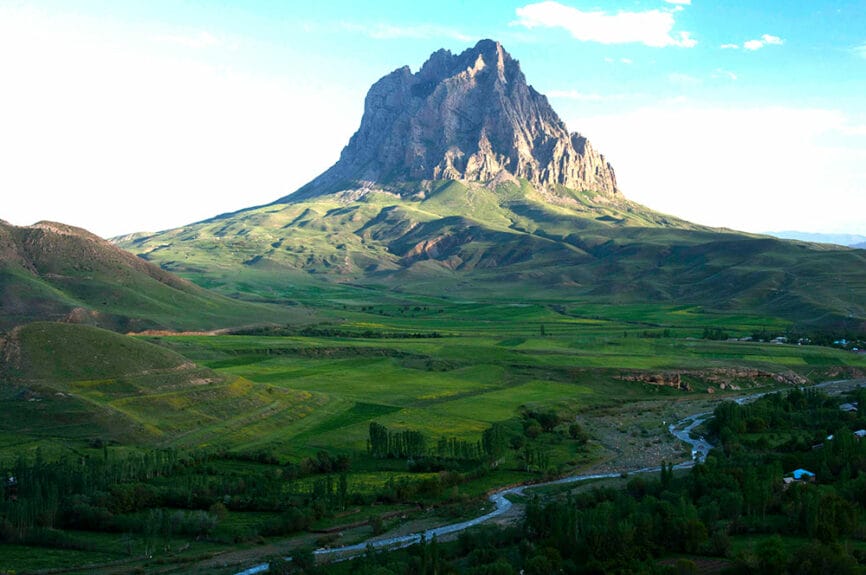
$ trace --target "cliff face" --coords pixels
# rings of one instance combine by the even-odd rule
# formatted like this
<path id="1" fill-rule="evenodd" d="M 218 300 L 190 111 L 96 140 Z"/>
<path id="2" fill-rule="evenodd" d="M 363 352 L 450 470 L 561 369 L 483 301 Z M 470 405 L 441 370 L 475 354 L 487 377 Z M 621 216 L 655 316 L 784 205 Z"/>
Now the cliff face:
<path id="1" fill-rule="evenodd" d="M 436 51 L 416 74 L 407 67 L 400 68 L 376 82 L 367 94 L 361 126 L 344 149 L 338 162 L 324 173 L 282 201 L 291 201 L 347 189 L 406 181 L 454 179 L 486 182 L 506 173 L 525 179 L 539 187 L 564 186 L 578 190 L 591 190 L 603 196 L 616 197 L 618 193 L 613 167 L 578 133 L 570 134 L 545 97 L 528 85 L 518 63 L 495 41 L 483 40 L 474 47 L 456 55 L 444 50 Z"/>

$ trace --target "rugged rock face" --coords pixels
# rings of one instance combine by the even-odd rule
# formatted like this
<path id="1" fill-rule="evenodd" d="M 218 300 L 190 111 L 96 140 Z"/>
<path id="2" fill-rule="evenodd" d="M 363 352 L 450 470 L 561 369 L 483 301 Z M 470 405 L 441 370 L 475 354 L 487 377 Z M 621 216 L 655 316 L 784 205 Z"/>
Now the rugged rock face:
<path id="1" fill-rule="evenodd" d="M 560 185 L 577 190 L 591 190 L 602 196 L 614 197 L 619 194 L 613 169 L 580 133 L 570 134 L 545 97 L 528 85 L 518 63 L 496 41 L 482 40 L 474 47 L 456 56 L 445 50 L 436 51 L 416 74 L 407 67 L 400 68 L 376 82 L 367 94 L 361 126 L 344 149 L 338 162 L 317 178 L 280 202 L 292 201 L 348 189 L 410 181 L 448 179 L 491 181 L 505 173 L 522 178 L 543 189 Z"/>

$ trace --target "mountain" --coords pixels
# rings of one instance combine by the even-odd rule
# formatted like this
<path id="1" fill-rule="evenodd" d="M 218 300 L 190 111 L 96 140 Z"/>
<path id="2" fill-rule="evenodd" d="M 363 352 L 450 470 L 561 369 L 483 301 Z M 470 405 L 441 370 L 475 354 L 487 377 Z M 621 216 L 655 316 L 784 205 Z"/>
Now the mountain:
<path id="1" fill-rule="evenodd" d="M 761 313 L 817 325 L 859 325 L 866 317 L 866 255 L 859 251 L 702 227 L 652 210 L 627 199 L 617 186 L 613 168 L 582 136 L 570 133 L 543 96 L 528 85 L 517 61 L 496 42 L 485 40 L 458 55 L 436 51 L 417 73 L 403 67 L 377 81 L 367 94 L 362 122 L 334 166 L 292 194 L 267 205 L 222 215 L 177 229 L 121 240 L 118 244 L 141 257 L 203 285 L 234 295 L 285 293 L 290 298 L 302 292 L 319 297 L 316 286 L 342 286 L 449 297 L 581 300 L 615 303 L 664 302 L 699 305 L 713 310 Z"/>
<path id="2" fill-rule="evenodd" d="M 777 232 L 767 232 L 765 234 L 784 239 L 794 239 L 809 242 L 833 244 L 844 246 L 859 248 L 866 246 L 866 236 L 850 234 L 814 233 L 810 232 L 788 231 L 779 231 Z"/>
<path id="3" fill-rule="evenodd" d="M 96 325 L 120 331 L 138 331 L 144 329 L 207 329 L 248 324 L 282 316 L 290 319 L 296 312 L 237 301 L 211 292 L 145 261 L 82 229 L 54 222 L 40 222 L 32 226 L 16 227 L 0 219 L 0 330 L 39 319 Z"/>
<path id="4" fill-rule="evenodd" d="M 866 249 L 866 241 L 855 244 L 852 244 L 850 247 L 858 249 Z"/>
<path id="5" fill-rule="evenodd" d="M 338 162 L 327 171 L 280 202 L 292 202 L 342 190 L 426 180 L 455 180 L 490 181 L 500 176 L 523 178 L 536 186 L 554 189 L 563 186 L 576 190 L 590 190 L 606 196 L 616 196 L 619 192 L 612 167 L 579 133 L 570 134 L 545 97 L 528 85 L 518 63 L 496 41 L 484 40 L 456 56 L 445 50 L 436 51 L 415 75 L 406 65 L 377 81 L 367 93 L 361 126 L 344 149 Z"/>

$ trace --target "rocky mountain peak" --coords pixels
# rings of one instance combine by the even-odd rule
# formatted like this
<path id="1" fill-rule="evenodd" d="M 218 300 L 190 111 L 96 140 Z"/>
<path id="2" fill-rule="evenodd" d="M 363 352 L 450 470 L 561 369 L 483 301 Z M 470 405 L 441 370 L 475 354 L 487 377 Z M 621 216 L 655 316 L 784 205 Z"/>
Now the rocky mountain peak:
<path id="1" fill-rule="evenodd" d="M 481 72 L 485 70 L 491 71 L 495 70 L 497 80 L 501 82 L 508 82 L 507 74 L 513 78 L 515 74 L 520 75 L 520 81 L 524 81 L 518 64 L 503 48 L 500 43 L 490 40 L 482 40 L 473 48 L 465 51 L 458 55 L 454 55 L 448 50 L 440 50 L 432 54 L 419 71 L 417 77 L 423 82 L 431 81 L 437 83 L 452 77 L 459 77 L 472 80 Z"/>
<path id="2" fill-rule="evenodd" d="M 378 80 L 367 93 L 361 127 L 352 137 L 334 166 L 293 194 L 279 201 L 291 201 L 347 189 L 414 181 L 448 179 L 488 182 L 507 174 L 526 179 L 538 188 L 553 188 L 560 185 L 577 190 L 590 190 L 602 196 L 615 197 L 619 194 L 612 166 L 579 133 L 570 134 L 545 97 L 527 83 L 519 65 L 497 41 L 481 40 L 475 46 L 456 55 L 447 50 L 435 51 L 416 74 L 406 65 Z"/>

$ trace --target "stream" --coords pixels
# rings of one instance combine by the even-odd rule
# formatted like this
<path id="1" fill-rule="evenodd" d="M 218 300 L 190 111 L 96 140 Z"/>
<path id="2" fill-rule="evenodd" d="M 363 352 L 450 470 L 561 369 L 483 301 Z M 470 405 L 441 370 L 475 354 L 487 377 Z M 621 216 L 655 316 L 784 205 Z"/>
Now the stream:
<path id="1" fill-rule="evenodd" d="M 508 496 L 512 495 L 523 496 L 525 491 L 541 487 L 569 484 L 592 480 L 614 478 L 625 475 L 658 472 L 662 469 L 659 465 L 622 472 L 574 475 L 542 483 L 528 484 L 504 489 L 491 494 L 488 498 L 494 507 L 490 512 L 472 519 L 429 529 L 421 532 L 381 539 L 368 540 L 352 545 L 330 548 L 319 548 L 313 552 L 316 557 L 338 557 L 343 560 L 362 554 L 370 545 L 375 549 L 399 549 L 438 537 L 459 532 L 475 526 L 507 513 L 513 505 Z M 703 462 L 713 445 L 702 436 L 696 438 L 691 435 L 692 431 L 712 416 L 712 412 L 708 411 L 688 416 L 668 426 L 668 431 L 679 440 L 691 446 L 692 459 L 673 466 L 677 469 L 686 469 L 694 466 L 696 462 Z M 807 387 L 823 389 L 833 387 L 837 393 L 866 383 L 866 380 L 833 380 Z M 774 390 L 750 394 L 734 399 L 738 404 L 744 404 L 780 390 Z M 234 574 L 238 575 L 252 575 L 269 571 L 269 563 L 263 563 Z"/>

